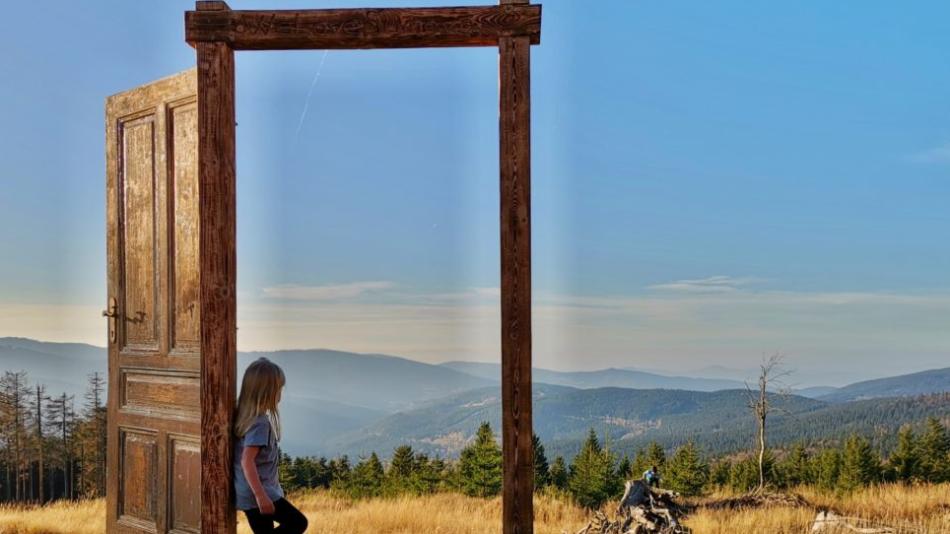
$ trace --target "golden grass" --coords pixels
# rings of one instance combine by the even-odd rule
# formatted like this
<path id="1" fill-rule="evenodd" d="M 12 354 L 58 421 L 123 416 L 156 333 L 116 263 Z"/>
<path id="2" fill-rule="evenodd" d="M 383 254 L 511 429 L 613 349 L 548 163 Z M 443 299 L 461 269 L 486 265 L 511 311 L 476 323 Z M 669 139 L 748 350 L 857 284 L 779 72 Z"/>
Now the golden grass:
<path id="1" fill-rule="evenodd" d="M 104 499 L 71 502 L 59 501 L 42 507 L 32 506 L 14 506 L 0 505 L 0 534 L 100 534 L 105 531 L 105 516 L 106 512 Z"/>
<path id="2" fill-rule="evenodd" d="M 422 497 L 406 497 L 352 502 L 324 491 L 309 491 L 290 494 L 289 499 L 306 514 L 310 522 L 309 533 L 342 532 L 349 534 L 391 534 L 402 533 L 461 534 L 495 534 L 501 531 L 501 498 L 486 500 L 454 494 L 439 494 Z M 73 503 L 55 503 L 45 507 L 13 506 L 0 507 L 0 534 L 99 534 L 104 532 L 105 505 L 103 499 Z M 552 496 L 539 495 L 535 497 L 536 519 L 536 531 L 540 534 L 561 534 L 564 527 L 574 533 L 586 523 L 585 514 L 576 506 Z M 242 514 L 238 513 L 238 534 L 251 534 Z"/>
<path id="3" fill-rule="evenodd" d="M 795 490 L 815 507 L 774 506 L 754 509 L 718 510 L 700 508 L 684 522 L 697 534 L 791 534 L 808 533 L 818 508 L 828 507 L 843 514 L 905 529 L 898 532 L 937 534 L 950 533 L 950 484 L 913 486 L 888 485 L 873 487 L 847 495 L 823 493 L 811 488 Z M 485 500 L 450 494 L 361 501 L 350 501 L 325 491 L 308 491 L 291 494 L 289 499 L 307 515 L 311 523 L 309 533 L 344 532 L 351 534 L 495 534 L 501 531 L 501 502 L 499 498 Z M 103 499 L 73 503 L 57 503 L 44 507 L 22 507 L 0 506 L 0 534 L 99 534 L 103 532 L 105 508 Z M 587 516 L 581 509 L 558 497 L 546 494 L 535 496 L 535 531 L 539 534 L 573 533 L 587 523 Z M 729 494 L 715 494 L 696 500 L 700 505 L 733 496 Z M 243 519 L 243 514 L 239 514 L 238 534 L 251 534 Z"/>
<path id="4" fill-rule="evenodd" d="M 310 523 L 309 533 L 342 532 L 349 534 L 391 534 L 420 533 L 443 534 L 498 534 L 501 530 L 501 498 L 487 500 L 446 493 L 417 497 L 406 496 L 392 499 L 378 499 L 362 501 L 351 501 L 323 491 L 292 494 L 289 498 L 308 518 Z M 586 524 L 586 516 L 582 510 L 564 500 L 545 495 L 537 495 L 535 499 L 535 531 L 540 534 L 561 534 L 565 527 L 573 533 Z M 252 534 L 243 519 L 243 514 L 239 514 L 238 534 Z"/>
<path id="5" fill-rule="evenodd" d="M 842 515 L 855 518 L 855 526 L 889 526 L 902 533 L 920 533 L 933 534 L 950 533 L 950 484 L 910 486 L 889 484 L 874 486 L 845 495 L 823 492 L 807 487 L 793 490 L 808 501 L 813 507 L 771 506 L 753 509 L 725 510 L 699 509 L 684 522 L 698 534 L 754 533 L 795 534 L 810 532 L 812 522 L 819 509 L 831 509 Z M 699 504 L 713 502 L 734 495 L 728 494 L 716 494 L 697 500 Z"/>

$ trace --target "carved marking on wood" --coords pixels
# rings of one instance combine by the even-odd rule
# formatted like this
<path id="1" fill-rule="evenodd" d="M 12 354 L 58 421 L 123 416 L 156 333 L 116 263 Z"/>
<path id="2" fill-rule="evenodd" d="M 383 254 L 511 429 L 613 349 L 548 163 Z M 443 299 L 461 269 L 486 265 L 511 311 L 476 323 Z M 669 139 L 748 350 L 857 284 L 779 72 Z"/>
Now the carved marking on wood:
<path id="1" fill-rule="evenodd" d="M 536 4 L 474 7 L 343 9 L 275 11 L 194 11 L 186 13 L 186 39 L 190 42 L 211 41 L 228 42 L 234 50 L 410 48 L 420 47 L 496 46 L 501 36 L 528 36 L 535 45 L 540 41 L 541 8 Z"/>

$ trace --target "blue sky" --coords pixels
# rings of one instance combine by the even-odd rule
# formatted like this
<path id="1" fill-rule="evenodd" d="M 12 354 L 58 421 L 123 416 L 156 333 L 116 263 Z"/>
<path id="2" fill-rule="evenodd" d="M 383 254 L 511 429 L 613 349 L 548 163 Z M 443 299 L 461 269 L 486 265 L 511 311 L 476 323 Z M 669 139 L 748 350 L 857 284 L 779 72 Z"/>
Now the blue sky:
<path id="1" fill-rule="evenodd" d="M 542 44 L 532 50 L 534 260 L 536 361 L 551 368 L 634 366 L 686 372 L 715 362 L 736 367 L 752 366 L 765 353 L 782 350 L 803 373 L 822 367 L 831 382 L 945 365 L 950 351 L 950 246 L 950 68 L 950 5 L 940 2 L 795 3 L 580 1 L 554 0 L 544 4 Z M 497 53 L 490 49 L 240 53 L 238 57 L 239 278 L 242 349 L 313 346 L 400 354 L 428 361 L 498 359 Z M 105 298 L 103 101 L 105 96 L 192 66 L 194 53 L 183 41 L 183 13 L 189 1 L 123 1 L 16 3 L 7 7 L 9 20 L 46 20 L 42 40 L 30 24 L 13 25 L 0 34 L 0 98 L 6 105 L 0 127 L 0 334 L 104 343 L 99 311 Z M 233 0 L 232 8 L 355 6 L 364 2 L 285 1 L 278 4 Z M 443 2 L 377 1 L 380 6 L 447 4 Z"/>

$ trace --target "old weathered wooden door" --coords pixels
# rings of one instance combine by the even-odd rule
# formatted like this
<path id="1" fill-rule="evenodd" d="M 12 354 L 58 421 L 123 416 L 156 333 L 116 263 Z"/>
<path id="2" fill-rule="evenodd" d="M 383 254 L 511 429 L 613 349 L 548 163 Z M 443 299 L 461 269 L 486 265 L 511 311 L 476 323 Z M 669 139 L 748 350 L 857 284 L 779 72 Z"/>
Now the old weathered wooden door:
<path id="1" fill-rule="evenodd" d="M 108 292 L 107 299 L 109 366 L 107 481 L 107 524 L 109 533 L 169 533 L 200 532 L 200 351 L 198 242 L 197 75 L 194 69 L 107 98 L 106 113 Z"/>

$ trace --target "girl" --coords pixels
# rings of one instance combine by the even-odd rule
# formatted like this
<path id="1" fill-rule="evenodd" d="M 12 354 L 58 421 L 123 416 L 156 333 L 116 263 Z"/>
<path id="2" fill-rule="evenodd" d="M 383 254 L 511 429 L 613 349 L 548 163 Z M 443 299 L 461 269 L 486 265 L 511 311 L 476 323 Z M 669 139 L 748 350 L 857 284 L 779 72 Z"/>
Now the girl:
<path id="1" fill-rule="evenodd" d="M 306 531 L 308 522 L 304 515 L 285 499 L 278 477 L 279 452 L 277 446 L 281 434 L 278 404 L 285 381 L 285 376 L 281 368 L 266 358 L 261 357 L 249 365 L 245 372 L 239 397 L 235 425 L 236 442 L 234 459 L 236 503 L 238 509 L 245 512 L 249 525 L 254 533 L 302 534 Z"/>

